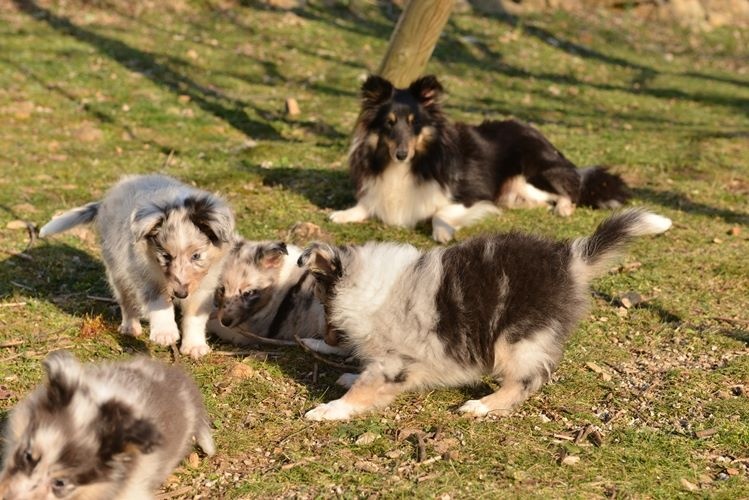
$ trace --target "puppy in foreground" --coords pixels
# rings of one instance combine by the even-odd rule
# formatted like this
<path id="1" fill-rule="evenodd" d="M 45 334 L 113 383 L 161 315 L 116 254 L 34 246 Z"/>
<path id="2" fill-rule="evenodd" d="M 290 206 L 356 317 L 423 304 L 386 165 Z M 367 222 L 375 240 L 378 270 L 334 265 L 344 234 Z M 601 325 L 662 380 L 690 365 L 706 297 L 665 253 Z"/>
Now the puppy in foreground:
<path id="1" fill-rule="evenodd" d="M 227 258 L 216 293 L 216 319 L 209 320 L 208 329 L 224 340 L 237 344 L 252 344 L 257 342 L 257 337 L 290 341 L 296 336 L 309 347 L 317 352 L 337 354 L 339 350 L 323 341 L 326 331 L 325 309 L 315 295 L 316 281 L 310 272 L 297 266 L 297 262 L 302 252 L 300 248 L 283 242 L 251 241 L 239 238 L 234 244 Z"/>
<path id="2" fill-rule="evenodd" d="M 452 239 L 454 232 L 503 207 L 508 208 L 553 205 L 557 215 L 570 216 L 577 204 L 601 208 L 619 208 L 629 197 L 629 191 L 622 179 L 600 167 L 579 169 L 533 127 L 515 120 L 485 121 L 477 126 L 450 122 L 439 104 L 444 89 L 435 76 L 423 76 L 404 89 L 395 88 L 391 82 L 378 76 L 370 76 L 362 86 L 362 101 L 349 155 L 350 172 L 356 188 L 357 205 L 349 209 L 332 213 L 329 218 L 335 223 L 358 222 L 374 217 L 389 225 L 412 227 L 420 221 L 431 219 L 434 239 L 442 243 Z"/>
<path id="3" fill-rule="evenodd" d="M 109 190 L 103 199 L 69 211 L 53 219 L 40 230 L 40 237 L 46 237 L 85 223 L 94 222 L 99 234 L 108 279 L 122 314 L 120 333 L 136 336 L 141 334 L 140 318 L 146 315 L 150 324 L 150 339 L 160 345 L 169 346 L 181 338 L 174 314 L 174 301 L 182 306 L 182 333 L 181 352 L 197 359 L 211 351 L 205 340 L 205 326 L 212 308 L 213 296 L 234 233 L 234 216 L 228 205 L 215 195 L 189 186 L 164 175 L 127 176 Z"/>
<path id="4" fill-rule="evenodd" d="M 43 363 L 48 379 L 12 410 L 5 431 L 4 467 L 0 475 L 0 499 L 104 499 L 137 500 L 153 498 L 153 493 L 191 448 L 193 436 L 207 456 L 215 452 L 208 417 L 199 392 L 193 381 L 180 369 L 142 357 L 123 362 L 82 366 L 71 353 L 56 350 Z"/>
<path id="5" fill-rule="evenodd" d="M 590 295 L 589 284 L 633 237 L 662 233 L 672 225 L 670 219 L 640 210 L 626 210 L 602 222 L 591 236 L 568 241 L 555 241 L 516 232 L 475 238 L 450 247 L 423 252 L 410 245 L 375 243 L 337 248 L 324 244 L 313 244 L 301 255 L 299 263 L 315 275 L 331 329 L 341 332 L 343 342 L 364 365 L 361 375 L 346 374 L 338 382 L 351 387 L 343 397 L 308 411 L 307 420 L 343 420 L 389 403 L 401 392 L 426 388 L 459 386 L 476 383 L 485 375 L 495 376 L 502 384 L 498 391 L 480 399 L 467 401 L 459 411 L 478 416 L 493 414 L 506 415 L 547 382 L 562 357 L 564 341 L 586 313 Z"/>

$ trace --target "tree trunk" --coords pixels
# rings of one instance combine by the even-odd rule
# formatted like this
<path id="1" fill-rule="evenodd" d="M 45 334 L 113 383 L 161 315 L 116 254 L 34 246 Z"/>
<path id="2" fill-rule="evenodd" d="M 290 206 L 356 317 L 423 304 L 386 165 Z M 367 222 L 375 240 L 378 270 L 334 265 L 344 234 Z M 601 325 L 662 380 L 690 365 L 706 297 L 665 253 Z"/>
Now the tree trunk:
<path id="1" fill-rule="evenodd" d="M 454 4 L 454 0 L 410 0 L 404 9 L 395 28 L 390 40 L 389 46 L 378 71 L 379 75 L 389 80 L 397 87 L 404 88 L 421 75 L 424 71 Z"/>

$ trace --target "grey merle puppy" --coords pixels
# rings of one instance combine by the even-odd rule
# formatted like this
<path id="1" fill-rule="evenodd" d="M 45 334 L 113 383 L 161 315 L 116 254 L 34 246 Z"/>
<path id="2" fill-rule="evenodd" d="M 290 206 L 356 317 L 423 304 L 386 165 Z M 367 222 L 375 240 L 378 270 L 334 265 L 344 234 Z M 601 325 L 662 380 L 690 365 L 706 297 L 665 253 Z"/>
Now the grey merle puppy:
<path id="1" fill-rule="evenodd" d="M 315 295 L 316 281 L 310 272 L 297 266 L 297 262 L 302 252 L 301 248 L 278 241 L 251 241 L 237 238 L 227 258 L 216 293 L 216 319 L 208 321 L 208 329 L 223 339 L 238 344 L 249 344 L 258 342 L 257 337 L 290 341 L 296 336 L 313 350 L 326 353 L 339 353 L 339 349 L 325 343 L 322 339 L 326 332 L 326 321 L 322 305 Z"/>
<path id="2" fill-rule="evenodd" d="M 191 448 L 193 436 L 206 454 L 211 455 L 215 452 L 208 417 L 199 392 L 193 381 L 180 369 L 142 357 L 123 362 L 83 366 L 67 351 L 58 351 L 49 355 L 43 364 L 48 379 L 12 410 L 5 431 L 4 467 L 0 475 L 0 499 L 105 499 L 137 500 L 153 498 L 153 492 Z"/>
<path id="3" fill-rule="evenodd" d="M 640 210 L 620 212 L 601 223 L 591 236 L 568 241 L 555 241 L 516 232 L 475 238 L 451 247 L 422 252 L 413 246 L 371 242 L 361 246 L 335 247 L 316 243 L 307 248 L 298 262 L 316 276 L 330 327 L 340 332 L 344 342 L 365 365 L 361 375 L 345 374 L 339 382 L 351 388 L 342 398 L 318 406 L 306 414 L 307 420 L 341 420 L 389 403 L 402 391 L 433 387 L 473 384 L 488 374 L 502 381 L 501 389 L 478 400 L 467 401 L 459 410 L 472 415 L 507 414 L 547 382 L 562 356 L 564 342 L 588 309 L 589 283 L 632 237 L 664 232 L 672 225 L 670 219 Z"/>
<path id="4" fill-rule="evenodd" d="M 180 333 L 175 320 L 173 302 L 179 302 L 182 310 L 182 333 L 181 352 L 194 358 L 201 357 L 210 351 L 205 338 L 205 326 L 212 308 L 214 294 L 224 260 L 230 248 L 234 230 L 234 216 L 228 205 L 215 195 L 192 187 L 164 175 L 127 176 L 109 190 L 103 199 L 69 211 L 53 219 L 41 229 L 40 236 L 44 237 L 64 231 L 81 224 L 94 221 L 100 237 L 107 276 L 122 313 L 120 332 L 137 337 L 141 332 L 140 318 L 145 315 L 150 323 L 150 339 L 160 345 L 170 345 L 180 339 Z"/>

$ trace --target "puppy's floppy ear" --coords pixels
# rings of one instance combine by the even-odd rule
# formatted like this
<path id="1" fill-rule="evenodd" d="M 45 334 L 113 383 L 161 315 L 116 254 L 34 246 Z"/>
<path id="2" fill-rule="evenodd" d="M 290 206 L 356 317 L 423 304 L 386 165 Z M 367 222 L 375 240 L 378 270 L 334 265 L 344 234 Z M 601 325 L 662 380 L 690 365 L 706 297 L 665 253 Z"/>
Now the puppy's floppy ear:
<path id="1" fill-rule="evenodd" d="M 256 264 L 265 269 L 276 268 L 282 265 L 284 256 L 288 254 L 287 245 L 283 242 L 280 241 L 260 246 L 255 256 L 255 260 Z"/>
<path id="2" fill-rule="evenodd" d="M 160 445 L 163 439 L 161 434 L 150 420 L 135 417 L 131 408 L 122 402 L 112 399 L 100 405 L 96 427 L 96 431 L 100 441 L 99 457 L 104 460 L 108 460 L 117 455 L 126 451 L 133 446 L 142 453 L 147 454 L 153 451 L 153 447 Z"/>
<path id="3" fill-rule="evenodd" d="M 212 195 L 207 194 L 189 197 L 184 200 L 184 205 L 187 210 L 188 219 L 203 233 L 207 236 L 213 245 L 218 246 L 232 241 L 234 230 L 234 216 L 229 206 L 225 204 Z"/>
<path id="4" fill-rule="evenodd" d="M 429 107 L 438 104 L 444 89 L 438 80 L 434 75 L 426 75 L 412 82 L 409 88 L 410 93 L 425 107 Z"/>
<path id="5" fill-rule="evenodd" d="M 365 106 L 375 106 L 380 104 L 388 99 L 393 95 L 394 87 L 391 82 L 377 75 L 370 75 L 361 87 L 361 93 L 362 101 Z"/>
<path id="6" fill-rule="evenodd" d="M 43 362 L 43 367 L 47 374 L 47 394 L 49 402 L 52 407 L 64 407 L 68 405 L 72 399 L 74 394 L 78 387 L 81 379 L 81 366 L 77 359 L 69 352 L 65 350 L 51 352 Z"/>
<path id="7" fill-rule="evenodd" d="M 308 246 L 303 252 L 299 258 L 297 263 L 299 267 L 305 267 L 313 274 L 318 281 L 329 282 L 341 277 L 343 273 L 341 262 L 338 250 L 334 247 L 328 244 L 315 242 Z"/>
<path id="8" fill-rule="evenodd" d="M 140 241 L 148 236 L 154 236 L 159 230 L 165 219 L 166 215 L 164 209 L 154 204 L 149 203 L 145 206 L 137 209 L 131 214 L 131 229 L 136 241 Z"/>

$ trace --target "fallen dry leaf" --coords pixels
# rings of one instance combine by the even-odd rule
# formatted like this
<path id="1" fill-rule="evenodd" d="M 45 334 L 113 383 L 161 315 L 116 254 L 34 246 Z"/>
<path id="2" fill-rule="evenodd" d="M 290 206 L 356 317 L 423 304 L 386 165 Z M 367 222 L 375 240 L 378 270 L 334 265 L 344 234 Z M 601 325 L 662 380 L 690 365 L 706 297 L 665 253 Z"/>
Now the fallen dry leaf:
<path id="1" fill-rule="evenodd" d="M 289 116 L 298 116 L 301 112 L 299 105 L 296 99 L 292 97 L 290 97 L 285 100 L 286 112 Z"/>
<path id="2" fill-rule="evenodd" d="M 381 435 L 368 431 L 359 436 L 356 440 L 354 444 L 361 445 L 367 445 L 373 443 Z"/>
<path id="3" fill-rule="evenodd" d="M 562 459 L 560 463 L 563 465 L 573 466 L 580 462 L 580 457 L 572 455 L 567 455 Z"/>
<path id="4" fill-rule="evenodd" d="M 192 452 L 188 457 L 188 463 L 190 467 L 194 469 L 198 467 L 200 462 L 198 454 L 196 452 Z"/>
<path id="5" fill-rule="evenodd" d="M 682 486 L 686 489 L 691 492 L 698 491 L 699 487 L 691 482 L 684 478 L 682 478 L 680 482 Z"/>
<path id="6" fill-rule="evenodd" d="M 610 381 L 612 378 L 611 374 L 595 363 L 593 362 L 586 362 L 585 366 L 594 372 L 600 375 L 602 379 L 606 382 Z"/>
<path id="7" fill-rule="evenodd" d="M 6 226 L 7 229 L 25 229 L 28 227 L 28 223 L 26 221 L 20 220 L 12 220 L 7 223 Z"/>
<path id="8" fill-rule="evenodd" d="M 73 136 L 78 140 L 84 142 L 93 142 L 98 141 L 102 139 L 103 135 L 102 131 L 91 123 L 89 122 L 85 122 L 80 126 L 73 131 Z"/>
<path id="9" fill-rule="evenodd" d="M 231 368 L 229 372 L 229 377 L 233 379 L 242 380 L 252 377 L 255 373 L 254 369 L 246 364 L 240 362 L 236 362 Z"/>

